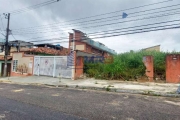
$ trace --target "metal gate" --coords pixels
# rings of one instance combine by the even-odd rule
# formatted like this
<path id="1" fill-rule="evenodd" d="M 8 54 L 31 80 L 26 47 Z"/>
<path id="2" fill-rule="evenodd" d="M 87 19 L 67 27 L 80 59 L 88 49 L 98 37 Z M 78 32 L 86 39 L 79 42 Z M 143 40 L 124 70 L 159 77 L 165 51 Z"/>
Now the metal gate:
<path id="1" fill-rule="evenodd" d="M 39 75 L 37 76 L 41 75 L 48 76 L 58 77 L 60 76 L 64 78 L 72 78 L 72 71 L 71 67 L 67 66 L 67 56 L 35 56 L 34 59 L 34 67 L 33 74 L 35 75 Z"/>

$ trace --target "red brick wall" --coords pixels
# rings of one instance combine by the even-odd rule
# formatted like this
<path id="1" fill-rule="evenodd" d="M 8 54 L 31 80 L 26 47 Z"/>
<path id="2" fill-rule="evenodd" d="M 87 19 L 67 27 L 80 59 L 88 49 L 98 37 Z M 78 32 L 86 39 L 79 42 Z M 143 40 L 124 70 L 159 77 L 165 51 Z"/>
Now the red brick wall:
<path id="1" fill-rule="evenodd" d="M 92 47 L 92 46 L 89 45 L 80 41 L 82 38 L 83 40 L 83 33 L 79 31 L 75 30 L 74 29 L 74 34 L 71 34 L 70 32 L 69 37 L 70 41 L 72 39 L 75 39 L 75 44 L 73 45 L 84 45 L 85 47 L 84 51 L 83 49 L 82 52 L 86 52 L 91 54 L 91 53 L 95 54 L 99 56 L 103 56 L 105 57 L 109 56 L 108 53 L 104 52 L 104 53 L 103 55 L 102 51 Z M 75 62 L 74 60 L 75 64 L 75 73 L 74 77 L 75 79 L 79 78 L 82 74 L 83 76 L 83 70 L 84 64 L 83 57 L 81 56 L 77 58 L 75 57 Z M 70 46 L 70 42 L 69 43 L 69 48 Z M 76 54 L 74 55 L 76 56 Z"/>
<path id="2" fill-rule="evenodd" d="M 80 57 L 80 56 L 76 58 L 75 72 L 75 79 L 76 79 L 83 75 L 83 69 L 84 65 L 83 61 L 83 57 Z"/>
<path id="3" fill-rule="evenodd" d="M 32 76 L 32 74 L 20 74 L 22 73 L 11 72 L 11 76 Z"/>
<path id="4" fill-rule="evenodd" d="M 144 64 L 146 67 L 146 76 L 148 77 L 150 82 L 153 82 L 154 76 L 154 67 L 153 60 L 153 56 L 144 56 L 143 59 Z"/>
<path id="5" fill-rule="evenodd" d="M 92 51 L 92 47 L 90 45 L 86 44 L 86 52 L 90 52 L 89 53 Z"/>
<path id="6" fill-rule="evenodd" d="M 70 51 L 71 40 L 73 40 L 73 33 L 69 33 L 69 53 Z"/>
<path id="7" fill-rule="evenodd" d="M 104 52 L 103 56 L 106 57 L 108 57 L 109 56 L 107 52 Z"/>
<path id="8" fill-rule="evenodd" d="M 77 31 L 74 31 L 74 38 L 76 41 L 80 41 L 81 39 L 82 33 Z"/>
<path id="9" fill-rule="evenodd" d="M 166 82 L 171 83 L 179 83 L 180 81 L 180 54 L 170 54 L 172 55 L 167 55 L 166 58 Z"/>
<path id="10" fill-rule="evenodd" d="M 97 54 L 102 55 L 102 51 L 98 49 L 94 48 L 91 46 L 87 44 L 82 42 L 77 42 L 79 41 L 84 38 L 82 37 L 83 35 L 83 33 L 77 30 L 74 30 L 74 35 L 73 33 L 69 33 L 69 39 L 72 40 L 70 39 L 75 39 L 75 45 L 85 45 L 85 50 L 84 48 L 83 52 L 93 53 Z M 108 53 L 106 52 L 105 51 L 103 56 L 106 57 L 108 56 Z M 69 48 L 70 46 L 70 41 L 69 43 Z"/>

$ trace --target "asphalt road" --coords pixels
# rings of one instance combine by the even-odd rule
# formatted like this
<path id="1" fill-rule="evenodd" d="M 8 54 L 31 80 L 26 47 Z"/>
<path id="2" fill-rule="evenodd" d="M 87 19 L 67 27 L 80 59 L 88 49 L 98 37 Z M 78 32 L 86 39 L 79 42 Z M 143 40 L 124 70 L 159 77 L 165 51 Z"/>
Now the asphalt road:
<path id="1" fill-rule="evenodd" d="M 19 102 L 15 100 L 8 99 L 4 97 L 0 97 L 0 120 L 2 119 L 9 120 L 61 120 L 59 119 L 66 120 L 84 120 L 79 117 L 71 116 L 73 115 L 68 115 L 58 111 L 56 111 L 42 107 L 40 107 L 32 105 L 25 103 Z"/>
<path id="2" fill-rule="evenodd" d="M 180 98 L 170 98 L 150 96 L 140 95 L 125 94 L 106 92 L 102 92 L 87 90 L 82 90 L 63 88 L 57 88 L 41 86 L 21 85 L 14 84 L 0 83 L 0 120 L 61 120 L 77 120 L 81 119 L 98 120 L 180 120 Z"/>

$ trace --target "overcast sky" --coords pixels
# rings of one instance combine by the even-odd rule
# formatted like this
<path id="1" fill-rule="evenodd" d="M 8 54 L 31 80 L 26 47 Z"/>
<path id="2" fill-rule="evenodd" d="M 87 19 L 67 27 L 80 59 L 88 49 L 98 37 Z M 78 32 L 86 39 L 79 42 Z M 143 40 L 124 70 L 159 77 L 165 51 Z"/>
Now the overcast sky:
<path id="1" fill-rule="evenodd" d="M 21 40 L 27 41 L 49 39 L 53 38 L 68 37 L 68 32 L 72 32 L 71 28 L 72 29 L 77 29 L 82 31 L 86 33 L 90 38 L 96 37 L 100 37 L 108 35 L 113 35 L 106 32 L 101 35 L 91 35 L 87 33 L 89 33 L 93 33 L 110 30 L 130 27 L 162 22 L 180 19 L 179 14 L 175 14 L 175 12 L 180 12 L 180 4 L 180 0 L 173 0 L 169 2 L 164 3 L 150 6 L 142 7 L 137 9 L 129 10 L 123 10 L 130 8 L 160 2 L 166 0 L 61 0 L 61 1 L 36 9 L 18 14 L 11 15 L 10 24 L 10 28 L 14 35 L 15 39 Z M 105 45 L 119 53 L 128 51 L 133 50 L 138 50 L 149 47 L 157 45 L 161 45 L 161 51 L 180 51 L 180 29 L 173 29 L 169 30 L 159 31 L 145 33 L 133 34 L 114 37 L 102 38 L 93 40 L 101 42 Z M 44 2 L 49 0 L 0 0 L 0 14 L 6 12 L 12 11 L 33 5 Z M 0 19 L 0 27 L 3 31 L 6 27 L 7 21 L 2 14 L 1 16 L 2 20 L 2 23 Z M 73 21 L 77 19 L 106 13 L 114 11 L 119 11 L 119 12 L 108 14 L 101 16 Z M 137 12 L 151 9 L 160 8 L 172 5 L 177 5 L 177 6 L 145 12 Z M 123 12 L 127 13 L 128 17 L 124 19 L 121 18 Z M 148 16 L 152 19 L 136 20 L 144 18 L 144 17 L 148 18 Z M 67 43 L 58 43 L 66 47 L 67 47 Z M 104 19 L 93 21 L 91 20 L 103 18 Z M 167 24 L 176 24 L 180 23 L 180 22 L 176 22 L 172 23 Z M 10 36 L 10 40 L 14 40 L 13 36 Z M 159 15 L 160 17 L 152 18 L 151 17 Z M 120 17 L 107 18 L 112 16 L 118 16 Z M 131 20 L 135 20 L 131 22 L 123 22 Z M 112 23 L 116 23 L 112 25 L 106 25 Z M 51 41 L 47 41 L 52 43 L 57 41 Z M 0 33 L 0 38 L 4 38 L 3 37 Z M 164 14 L 173 14 L 166 16 Z M 171 9 L 177 9 L 172 11 Z M 144 26 L 146 28 L 150 26 Z M 148 15 L 141 15 L 146 14 Z M 87 21 L 89 22 L 82 22 Z"/>

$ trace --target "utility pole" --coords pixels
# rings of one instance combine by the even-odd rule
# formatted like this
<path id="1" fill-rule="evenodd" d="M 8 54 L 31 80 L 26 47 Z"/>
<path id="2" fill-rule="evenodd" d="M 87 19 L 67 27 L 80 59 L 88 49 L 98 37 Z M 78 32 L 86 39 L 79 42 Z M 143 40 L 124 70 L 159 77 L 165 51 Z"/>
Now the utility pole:
<path id="1" fill-rule="evenodd" d="M 6 77 L 7 75 L 7 60 L 9 49 L 8 50 L 9 45 L 8 45 L 9 31 L 9 25 L 10 17 L 10 13 L 6 14 L 4 14 L 6 19 L 8 19 L 6 33 L 6 38 L 5 45 L 5 49 L 4 62 L 4 75 L 2 76 Z"/>

